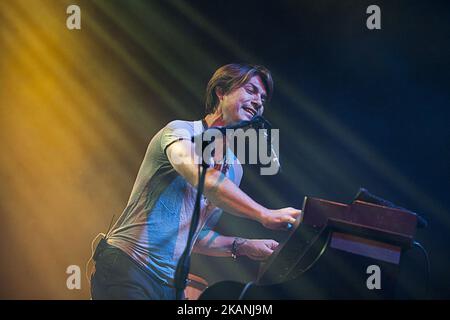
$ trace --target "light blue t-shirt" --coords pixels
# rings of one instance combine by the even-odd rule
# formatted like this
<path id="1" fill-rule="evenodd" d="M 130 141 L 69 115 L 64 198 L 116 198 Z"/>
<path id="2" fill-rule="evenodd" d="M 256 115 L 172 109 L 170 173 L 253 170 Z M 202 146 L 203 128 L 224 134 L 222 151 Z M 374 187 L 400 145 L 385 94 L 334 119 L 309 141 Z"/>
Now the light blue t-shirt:
<path id="1" fill-rule="evenodd" d="M 123 251 L 163 283 L 172 286 L 177 263 L 186 246 L 190 223 L 194 207 L 197 190 L 175 171 L 167 158 L 166 149 L 174 142 L 185 139 L 190 141 L 193 136 L 200 134 L 204 130 L 202 121 L 186 121 L 176 120 L 171 122 L 158 132 L 151 140 L 148 147 L 126 208 L 107 236 L 107 242 Z M 201 239 L 216 224 L 222 212 L 203 196 L 199 224 L 194 239 Z M 242 168 L 239 162 L 232 152 L 228 148 L 227 153 L 227 162 L 231 162 L 226 175 L 229 179 L 239 186 L 242 176 Z"/>

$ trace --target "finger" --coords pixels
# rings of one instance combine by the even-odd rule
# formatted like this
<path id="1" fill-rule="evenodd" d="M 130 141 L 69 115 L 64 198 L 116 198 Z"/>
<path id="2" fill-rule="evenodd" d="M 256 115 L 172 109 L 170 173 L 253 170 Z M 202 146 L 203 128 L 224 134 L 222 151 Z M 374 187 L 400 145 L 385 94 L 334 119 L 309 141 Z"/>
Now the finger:
<path id="1" fill-rule="evenodd" d="M 294 217 L 287 215 L 282 218 L 282 222 L 284 222 L 284 226 L 286 226 L 286 224 L 293 224 L 297 221 L 296 220 Z"/>
<path id="2" fill-rule="evenodd" d="M 266 247 L 266 248 L 257 252 L 253 253 L 250 257 L 254 260 L 264 260 L 268 258 L 273 252 L 274 251 L 270 249 Z"/>
<path id="3" fill-rule="evenodd" d="M 268 258 L 273 254 L 274 250 L 271 249 L 267 251 L 266 250 L 265 255 L 263 259 L 267 259 Z"/>
<path id="4" fill-rule="evenodd" d="M 267 248 L 260 253 L 262 253 L 261 258 L 264 259 L 268 257 L 272 254 L 274 250 L 271 249 L 266 247 Z"/>
<path id="5" fill-rule="evenodd" d="M 265 256 L 268 255 L 272 254 L 273 250 L 273 246 L 278 243 L 277 242 L 273 240 L 264 240 L 264 246 L 261 247 L 260 253 Z"/>
<path id="6" fill-rule="evenodd" d="M 293 213 L 290 215 L 294 217 L 299 217 L 301 215 L 302 211 L 297 209 L 293 209 Z"/>
<path id="7" fill-rule="evenodd" d="M 268 247 L 273 250 L 277 248 L 279 244 L 277 241 L 273 240 L 272 240 L 268 243 Z"/>

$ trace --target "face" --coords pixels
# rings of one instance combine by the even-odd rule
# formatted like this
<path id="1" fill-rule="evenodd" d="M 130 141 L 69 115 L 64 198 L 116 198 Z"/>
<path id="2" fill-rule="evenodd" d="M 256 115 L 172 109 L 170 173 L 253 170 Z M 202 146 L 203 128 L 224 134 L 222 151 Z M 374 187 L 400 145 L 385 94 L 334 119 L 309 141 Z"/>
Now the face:
<path id="1" fill-rule="evenodd" d="M 264 104 L 267 94 L 263 83 L 259 75 L 253 77 L 245 84 L 241 87 L 235 89 L 227 94 L 223 95 L 218 92 L 219 102 L 219 107 L 222 112 L 223 120 L 226 125 L 238 122 L 244 120 L 249 120 L 256 115 L 262 115 L 264 108 Z"/>

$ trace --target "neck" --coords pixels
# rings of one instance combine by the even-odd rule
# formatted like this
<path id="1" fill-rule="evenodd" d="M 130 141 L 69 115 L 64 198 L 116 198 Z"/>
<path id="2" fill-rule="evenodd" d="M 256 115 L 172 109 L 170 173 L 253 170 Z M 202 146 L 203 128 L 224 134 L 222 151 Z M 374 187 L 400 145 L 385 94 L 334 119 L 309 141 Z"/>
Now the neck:
<path id="1" fill-rule="evenodd" d="M 225 126 L 226 124 L 221 113 L 221 112 L 216 111 L 215 113 L 209 114 L 204 118 L 208 126 L 208 128 Z M 222 153 L 220 152 L 216 152 L 215 156 L 215 160 L 223 159 L 222 158 Z M 226 143 L 226 147 L 228 145 L 228 141 L 226 140 L 225 139 Z M 217 143 L 223 139 L 220 139 L 216 141 Z M 219 148 L 220 150 L 223 148 Z M 226 152 L 225 149 L 224 152 Z"/>
<path id="2" fill-rule="evenodd" d="M 205 118 L 205 120 L 208 125 L 208 127 L 219 126 L 224 126 L 225 124 L 221 113 L 214 112 L 216 113 L 208 114 Z"/>

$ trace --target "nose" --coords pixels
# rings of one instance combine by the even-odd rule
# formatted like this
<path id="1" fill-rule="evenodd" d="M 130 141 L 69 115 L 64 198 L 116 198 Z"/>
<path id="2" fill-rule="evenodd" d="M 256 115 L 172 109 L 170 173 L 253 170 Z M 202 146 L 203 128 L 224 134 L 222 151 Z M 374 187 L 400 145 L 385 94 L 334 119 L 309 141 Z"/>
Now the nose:
<path id="1" fill-rule="evenodd" d="M 255 109 L 257 111 L 263 107 L 263 104 L 262 99 L 260 94 L 256 94 L 258 95 L 255 95 L 251 103 L 252 105 Z"/>

